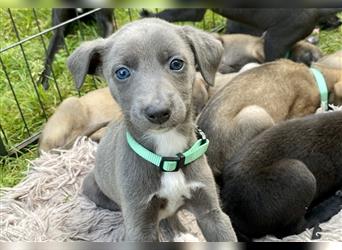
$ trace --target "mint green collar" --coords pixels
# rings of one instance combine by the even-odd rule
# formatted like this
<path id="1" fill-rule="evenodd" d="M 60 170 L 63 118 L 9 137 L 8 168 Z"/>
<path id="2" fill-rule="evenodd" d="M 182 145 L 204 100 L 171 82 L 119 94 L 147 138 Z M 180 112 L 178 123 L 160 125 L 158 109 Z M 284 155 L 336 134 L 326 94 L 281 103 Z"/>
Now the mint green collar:
<path id="1" fill-rule="evenodd" d="M 195 143 L 190 149 L 183 153 L 178 153 L 176 157 L 163 157 L 152 152 L 145 148 L 136 141 L 127 130 L 126 134 L 126 138 L 129 145 L 134 152 L 147 161 L 153 164 L 158 167 L 165 172 L 175 172 L 186 165 L 187 165 L 204 155 L 208 148 L 209 140 L 205 136 L 204 132 L 197 128 L 196 133 L 199 139 Z"/>
<path id="2" fill-rule="evenodd" d="M 324 111 L 328 111 L 329 108 L 328 103 L 328 90 L 326 82 L 323 75 L 322 74 L 318 69 L 314 68 L 310 68 L 311 71 L 315 78 L 317 86 L 318 86 L 320 94 L 321 103 L 321 107 L 323 110 Z"/>

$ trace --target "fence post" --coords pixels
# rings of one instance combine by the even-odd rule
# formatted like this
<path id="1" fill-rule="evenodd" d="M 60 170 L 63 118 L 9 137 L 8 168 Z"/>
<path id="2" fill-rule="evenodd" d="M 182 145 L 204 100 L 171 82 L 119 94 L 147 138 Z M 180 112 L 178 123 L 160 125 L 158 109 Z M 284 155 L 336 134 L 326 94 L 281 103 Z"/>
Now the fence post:
<path id="1" fill-rule="evenodd" d="M 0 156 L 6 156 L 7 154 L 7 152 L 2 140 L 1 135 L 0 138 Z"/>

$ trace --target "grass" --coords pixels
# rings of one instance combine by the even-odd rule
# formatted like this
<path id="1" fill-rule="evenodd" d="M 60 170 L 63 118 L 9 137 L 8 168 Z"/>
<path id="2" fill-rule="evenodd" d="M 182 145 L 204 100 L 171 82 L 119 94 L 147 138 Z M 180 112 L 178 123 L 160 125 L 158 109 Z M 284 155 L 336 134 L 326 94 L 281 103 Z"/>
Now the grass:
<path id="1" fill-rule="evenodd" d="M 33 77 L 32 82 L 19 46 L 0 54 L 5 65 L 24 116 L 31 134 L 40 131 L 46 119 L 45 115 L 38 103 L 37 92 L 44 106 L 46 117 L 50 116 L 61 101 L 56 87 L 50 79 L 50 89 L 46 92 L 37 82 L 41 71 L 42 73 L 45 53 L 40 36 L 28 42 L 23 44 L 23 48 L 27 56 L 29 66 Z M 5 143 L 8 150 L 29 136 L 22 121 L 20 114 L 4 72 L 0 69 L 0 125 L 5 132 L 7 139 Z M 28 161 L 32 160 L 37 157 L 37 145 L 29 147 L 27 152 L 19 157 L 3 157 L 0 170 L 0 187 L 10 187 L 18 183 L 23 177 L 28 166 Z M 78 94 L 74 87 L 70 74 L 66 71 L 65 62 L 69 54 L 63 48 L 57 53 L 53 64 L 53 68 L 61 93 L 62 98 Z M 39 32 L 32 9 L 11 9 L 20 37 L 22 39 Z M 82 27 L 73 29 L 75 32 L 67 36 L 66 41 L 67 48 L 71 51 L 78 46 L 81 41 L 94 39 L 97 35 L 95 25 L 87 25 L 77 21 L 74 25 Z M 320 32 L 320 47 L 324 53 L 330 53 L 342 49 L 342 27 L 337 30 Z M 18 41 L 14 32 L 7 9 L 0 9 L 0 29 L 2 33 L 2 38 L 0 42 L 0 47 L 4 48 Z M 180 23 L 194 25 L 199 28 L 207 30 L 226 23 L 223 18 L 208 11 L 203 22 L 195 23 Z M 138 9 L 115 9 L 115 15 L 118 27 L 120 27 L 132 19 L 139 19 Z M 36 9 L 41 30 L 51 27 L 51 9 Z M 99 80 L 88 76 L 80 95 L 94 89 L 94 80 L 99 88 L 106 85 Z M 42 37 L 47 46 L 51 32 Z M 34 87 L 36 85 L 37 94 Z"/>

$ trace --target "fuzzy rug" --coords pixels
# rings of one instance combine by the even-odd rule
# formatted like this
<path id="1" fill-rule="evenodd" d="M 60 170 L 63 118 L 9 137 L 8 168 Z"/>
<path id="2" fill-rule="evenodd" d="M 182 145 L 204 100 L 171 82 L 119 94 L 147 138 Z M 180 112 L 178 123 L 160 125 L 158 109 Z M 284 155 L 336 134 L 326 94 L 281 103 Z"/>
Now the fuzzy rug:
<path id="1" fill-rule="evenodd" d="M 0 241 L 74 241 L 79 240 L 109 242 L 122 240 L 124 233 L 123 221 L 121 212 L 114 212 L 96 207 L 95 204 L 79 193 L 82 181 L 85 176 L 94 166 L 94 160 L 97 144 L 83 138 L 76 142 L 72 150 L 62 151 L 58 154 L 44 154 L 39 158 L 30 162 L 27 174 L 24 180 L 15 187 L 1 190 L 0 217 Z M 322 229 L 320 241 L 342 241 L 342 211 L 327 222 L 319 225 Z M 299 234 L 280 239 L 269 235 L 256 241 L 311 241 L 312 229 Z M 189 212 L 181 211 L 180 215 L 181 219 L 191 233 L 201 240 L 204 240 L 193 217 Z M 182 241 L 187 239 L 178 239 Z"/>

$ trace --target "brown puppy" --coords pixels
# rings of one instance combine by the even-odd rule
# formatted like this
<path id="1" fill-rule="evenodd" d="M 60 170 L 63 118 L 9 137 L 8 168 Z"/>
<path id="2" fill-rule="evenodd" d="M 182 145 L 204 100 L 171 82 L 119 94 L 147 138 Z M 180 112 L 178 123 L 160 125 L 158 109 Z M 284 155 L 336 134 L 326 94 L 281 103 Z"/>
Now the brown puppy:
<path id="1" fill-rule="evenodd" d="M 250 63 L 241 68 L 239 72 L 224 74 L 217 72 L 215 78 L 215 85 L 213 86 L 208 87 L 205 83 L 204 79 L 203 78 L 199 72 L 196 75 L 196 79 L 195 83 L 197 86 L 194 90 L 193 96 L 194 100 L 194 106 L 196 109 L 196 116 L 200 113 L 210 98 L 216 94 L 219 90 L 227 84 L 235 77 L 243 72 L 244 72 L 250 69 L 260 66 L 260 64 L 256 63 Z"/>
<path id="2" fill-rule="evenodd" d="M 39 151 L 48 151 L 55 148 L 70 148 L 78 136 L 90 136 L 91 139 L 97 141 L 104 135 L 104 129 L 110 121 L 119 119 L 121 115 L 121 112 L 119 107 L 112 97 L 107 87 L 90 92 L 79 98 L 75 97 L 71 97 L 64 100 L 49 119 L 42 132 L 39 144 Z"/>
<path id="3" fill-rule="evenodd" d="M 331 68 L 338 69 L 342 69 L 342 50 L 341 50 L 331 54 L 327 55 L 321 58 L 317 61 L 316 65 L 322 65 L 327 66 Z"/>
<path id="4" fill-rule="evenodd" d="M 263 37 L 258 37 L 249 35 L 241 34 L 236 34 L 222 35 L 214 34 L 216 38 L 220 40 L 224 47 L 224 53 L 219 68 L 219 72 L 224 74 L 239 71 L 242 67 L 248 63 L 252 62 L 263 63 L 265 62 L 264 47 L 264 41 Z M 305 41 L 300 41 L 294 45 L 291 49 L 288 54 L 288 59 L 290 59 L 297 62 L 301 62 L 310 65 L 312 61 L 316 61 L 323 56 L 319 48 Z"/>
<path id="5" fill-rule="evenodd" d="M 296 63 L 283 59 L 278 61 L 265 64 L 253 69 L 247 71 L 237 76 L 226 85 L 214 96 L 209 101 L 198 118 L 198 126 L 205 132 L 210 141 L 211 145 L 207 151 L 208 161 L 214 172 L 217 176 L 221 172 L 224 162 L 228 160 L 249 140 L 261 132 L 270 127 L 277 122 L 295 117 L 301 117 L 315 112 L 320 105 L 320 95 L 314 77 L 310 71 L 305 65 Z M 330 69 L 320 66 L 319 68 L 323 74 L 326 80 L 330 94 L 330 103 L 337 104 L 342 104 L 342 71 Z"/>

